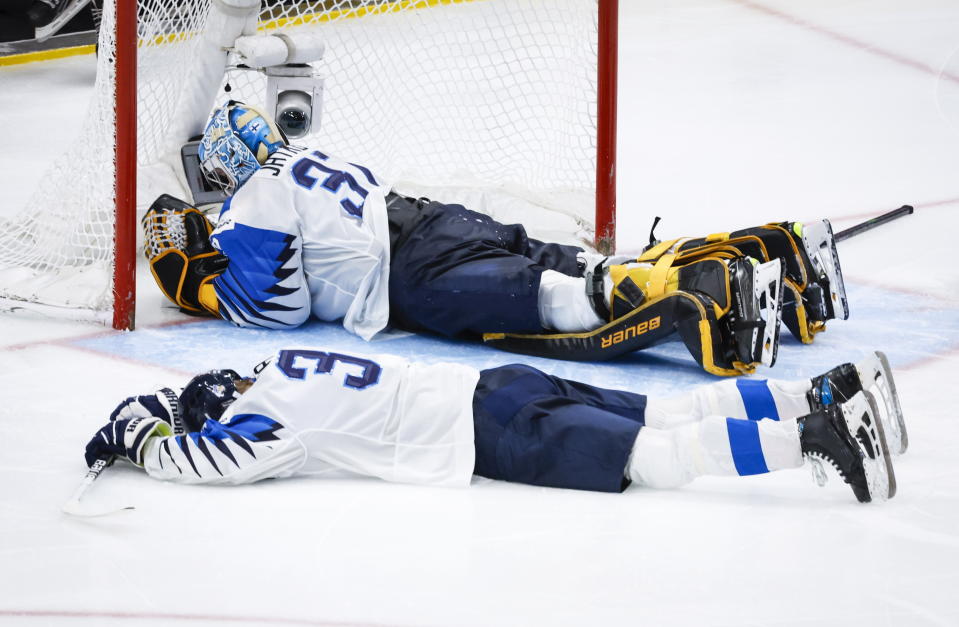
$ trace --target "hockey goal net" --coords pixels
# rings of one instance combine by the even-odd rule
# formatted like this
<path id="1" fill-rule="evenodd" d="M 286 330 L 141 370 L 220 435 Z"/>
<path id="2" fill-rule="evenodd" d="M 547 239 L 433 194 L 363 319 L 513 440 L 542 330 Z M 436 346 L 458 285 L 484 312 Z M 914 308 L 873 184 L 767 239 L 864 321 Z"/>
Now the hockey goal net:
<path id="1" fill-rule="evenodd" d="M 521 221 L 538 237 L 611 243 L 614 223 L 615 60 L 617 0 L 330 0 L 307 2 L 263 2 L 257 27 L 259 33 L 314 32 L 325 44 L 323 58 L 313 64 L 325 80 L 321 120 L 301 142 L 318 141 L 332 153 L 366 165 L 393 182 L 399 191 L 463 204 L 506 221 Z M 104 5 L 99 41 L 97 81 L 80 141 L 60 158 L 24 210 L 0 228 L 0 296 L 7 309 L 41 308 L 75 318 L 111 321 L 117 329 L 133 327 L 134 263 L 139 216 L 159 193 L 169 193 L 191 201 L 179 163 L 179 149 L 197 129 L 183 121 L 184 100 L 204 55 L 203 38 L 219 0 L 108 0 Z M 205 113 L 226 98 L 262 105 L 267 83 L 261 72 L 228 69 L 217 93 L 200 94 Z"/>

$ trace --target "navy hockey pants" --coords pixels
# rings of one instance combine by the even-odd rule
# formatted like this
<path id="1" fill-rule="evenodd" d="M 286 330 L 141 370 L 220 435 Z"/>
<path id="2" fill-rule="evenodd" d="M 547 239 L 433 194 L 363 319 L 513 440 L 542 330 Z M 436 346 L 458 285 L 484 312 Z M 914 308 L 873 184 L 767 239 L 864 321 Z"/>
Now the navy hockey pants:
<path id="1" fill-rule="evenodd" d="M 582 276 L 583 271 L 577 259 L 580 248 L 529 239 L 522 225 L 503 225 L 486 215 L 471 211 L 460 205 L 410 199 L 391 193 L 387 199 L 391 234 L 390 293 L 391 323 L 409 330 L 426 330 L 449 336 L 471 333 L 497 332 L 544 333 L 538 314 L 538 293 L 542 271 L 550 269 L 572 276 Z"/>
<path id="2" fill-rule="evenodd" d="M 514 364 L 482 371 L 473 399 L 476 457 L 475 474 L 490 478 L 543 486 L 610 492 L 621 492 L 628 484 L 626 468 L 635 439 L 644 423 L 646 396 L 634 393 L 600 388 L 548 375 L 530 366 Z"/>

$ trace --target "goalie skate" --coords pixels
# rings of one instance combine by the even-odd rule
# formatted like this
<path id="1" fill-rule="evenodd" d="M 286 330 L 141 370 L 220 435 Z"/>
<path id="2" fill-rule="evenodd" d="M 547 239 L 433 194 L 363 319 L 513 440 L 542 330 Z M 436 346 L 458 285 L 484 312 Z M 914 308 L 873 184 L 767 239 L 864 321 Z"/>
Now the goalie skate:
<path id="1" fill-rule="evenodd" d="M 845 402 L 828 405 L 809 415 L 799 419 L 801 448 L 804 455 L 811 465 L 815 479 L 821 487 L 828 482 L 825 465 L 832 466 L 850 487 L 860 502 L 883 501 L 893 497 L 896 491 L 896 482 L 882 425 L 878 417 L 878 409 L 872 396 L 860 391 Z"/>
<path id="2" fill-rule="evenodd" d="M 825 219 L 821 221 L 802 225 L 801 240 L 816 276 L 809 278 L 824 288 L 828 295 L 823 304 L 825 308 L 823 319 L 848 319 L 849 314 L 847 297 L 831 223 Z"/>
<path id="3" fill-rule="evenodd" d="M 729 324 L 738 357 L 744 363 L 759 362 L 767 366 L 773 366 L 777 357 L 782 310 L 782 290 L 783 270 L 779 259 L 760 264 L 752 259 L 747 258 L 729 265 L 733 296 L 733 306 L 729 315 Z"/>
<path id="4" fill-rule="evenodd" d="M 813 379 L 809 397 L 810 405 L 814 408 L 847 401 L 858 391 L 864 391 L 876 401 L 879 419 L 882 424 L 890 452 L 894 455 L 899 455 L 905 452 L 908 446 L 908 438 L 898 394 L 892 372 L 885 354 L 877 351 L 856 364 L 843 364 Z"/>

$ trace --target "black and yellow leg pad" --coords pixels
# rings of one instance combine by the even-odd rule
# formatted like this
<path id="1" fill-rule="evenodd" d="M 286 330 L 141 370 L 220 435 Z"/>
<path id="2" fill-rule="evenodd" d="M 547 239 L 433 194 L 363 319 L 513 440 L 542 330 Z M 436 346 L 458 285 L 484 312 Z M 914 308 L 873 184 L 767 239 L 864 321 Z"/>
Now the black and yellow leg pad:
<path id="1" fill-rule="evenodd" d="M 729 260 L 717 255 L 690 260 L 684 259 L 678 255 L 664 255 L 654 263 L 636 263 L 610 266 L 607 270 L 612 283 L 611 306 L 605 311 L 607 319 L 612 320 L 623 316 L 648 300 L 655 299 L 667 293 L 679 290 L 701 293 L 711 297 L 717 318 L 728 312 L 730 305 L 730 275 L 727 264 Z"/>
<path id="2" fill-rule="evenodd" d="M 660 242 L 646 250 L 639 260 L 654 261 L 663 255 L 680 253 L 684 255 L 699 254 L 705 255 L 725 251 L 750 256 L 763 262 L 779 258 L 784 268 L 782 320 L 794 337 L 807 344 L 813 342 L 815 335 L 825 329 L 825 322 L 835 316 L 829 305 L 828 287 L 824 287 L 817 279 L 817 274 L 802 243 L 801 224 L 783 221 L 726 233 L 718 233 L 698 238 L 684 238 Z"/>
<path id="3" fill-rule="evenodd" d="M 694 359 L 708 372 L 719 375 L 732 376 L 753 372 L 757 364 L 738 361 L 724 345 L 723 333 L 720 328 L 722 322 L 716 319 L 714 303 L 708 296 L 692 292 L 673 291 L 657 298 L 648 300 L 638 308 L 593 331 L 580 333 L 544 334 L 511 334 L 497 333 L 483 334 L 485 344 L 510 352 L 574 361 L 604 361 L 648 347 L 678 332 Z"/>

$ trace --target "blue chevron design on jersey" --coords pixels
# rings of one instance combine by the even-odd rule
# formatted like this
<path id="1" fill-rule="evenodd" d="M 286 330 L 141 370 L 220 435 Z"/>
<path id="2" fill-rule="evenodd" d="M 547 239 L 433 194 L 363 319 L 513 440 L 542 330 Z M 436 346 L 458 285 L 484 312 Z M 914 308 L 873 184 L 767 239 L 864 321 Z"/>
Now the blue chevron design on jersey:
<path id="1" fill-rule="evenodd" d="M 238 316 L 247 323 L 260 326 L 256 321 L 282 322 L 267 315 L 272 311 L 293 311 L 298 308 L 284 305 L 276 300 L 297 292 L 304 287 L 288 288 L 280 285 L 285 279 L 302 270 L 298 265 L 287 265 L 297 251 L 293 246 L 297 236 L 279 231 L 258 228 L 236 223 L 234 227 L 217 234 L 213 238 L 218 249 L 229 258 L 230 262 L 225 272 L 214 280 L 214 287 L 222 306 L 221 311 L 228 319 Z"/>
<path id="2" fill-rule="evenodd" d="M 229 437 L 234 440 L 238 436 L 252 442 L 259 442 L 274 441 L 279 439 L 276 435 L 277 431 L 283 428 L 282 424 L 262 414 L 236 414 L 225 424 L 209 420 L 204 425 L 201 435 L 207 437 L 223 439 Z"/>
<path id="3" fill-rule="evenodd" d="M 266 442 L 279 440 L 275 433 L 284 427 L 275 420 L 260 414 L 239 414 L 232 417 L 230 421 L 225 425 L 213 420 L 207 420 L 200 432 L 194 432 L 174 438 L 177 445 L 183 453 L 196 475 L 201 476 L 194 462 L 189 444 L 190 440 L 203 455 L 218 474 L 223 475 L 210 450 L 210 444 L 219 451 L 237 467 L 241 467 L 232 452 L 226 444 L 226 440 L 231 440 L 255 459 L 256 455 L 250 443 Z"/>

